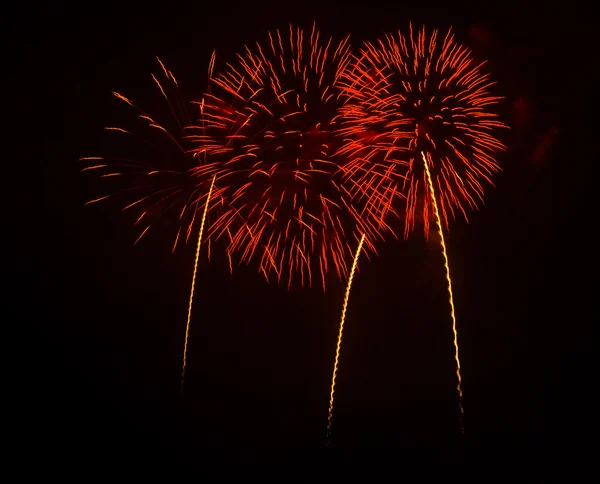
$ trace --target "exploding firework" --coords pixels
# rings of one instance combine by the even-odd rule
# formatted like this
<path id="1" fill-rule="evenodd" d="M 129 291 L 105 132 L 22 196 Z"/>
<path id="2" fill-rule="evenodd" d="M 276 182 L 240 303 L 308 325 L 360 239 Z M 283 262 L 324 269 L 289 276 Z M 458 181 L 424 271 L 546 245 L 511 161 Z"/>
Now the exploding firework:
<path id="1" fill-rule="evenodd" d="M 377 43 L 366 43 L 350 67 L 344 71 L 341 84 L 346 103 L 341 109 L 341 130 L 346 142 L 339 152 L 353 160 L 343 167 L 347 175 L 356 181 L 354 197 L 367 198 L 383 217 L 393 212 L 394 199 L 400 198 L 405 201 L 405 238 L 414 230 L 417 217 L 422 218 L 425 237 L 429 234 L 431 213 L 437 226 L 445 265 L 454 342 L 461 430 L 463 430 L 463 409 L 458 341 L 451 276 L 442 225 L 448 229 L 449 218 L 455 219 L 460 213 L 467 220 L 467 211 L 477 209 L 484 198 L 484 184 L 492 184 L 492 176 L 501 169 L 494 158 L 495 152 L 506 148 L 495 136 L 496 129 L 506 127 L 490 109 L 502 99 L 489 93 L 489 89 L 494 85 L 489 75 L 482 72 L 483 63 L 476 64 L 467 48 L 456 42 L 450 30 L 440 42 L 437 30 L 427 35 L 424 27 L 415 34 L 411 24 L 408 37 L 398 32 L 397 37 L 389 35 Z"/>
<path id="2" fill-rule="evenodd" d="M 197 220 L 197 214 L 201 211 L 211 183 L 211 177 L 199 177 L 195 169 L 198 161 L 189 151 L 185 128 L 189 124 L 188 105 L 181 97 L 176 77 L 157 59 L 163 72 L 161 76 L 151 76 L 165 104 L 165 110 L 168 114 L 160 119 L 147 113 L 124 95 L 112 92 L 119 101 L 128 105 L 131 115 L 136 116 L 129 127 L 105 127 L 106 131 L 119 137 L 114 143 L 123 152 L 123 156 L 103 157 L 96 156 L 80 158 L 89 165 L 81 171 L 96 173 L 108 186 L 103 189 L 105 194 L 86 203 L 88 205 L 111 198 L 119 198 L 123 206 L 122 211 L 136 211 L 134 226 L 139 229 L 135 244 L 159 221 L 176 222 L 176 228 L 173 232 L 173 252 L 181 241 L 188 241 Z"/>
<path id="3" fill-rule="evenodd" d="M 213 217 L 207 237 L 226 240 L 229 259 L 237 255 L 240 262 L 248 263 L 254 258 L 258 260 L 259 271 L 268 279 L 287 282 L 288 289 L 295 278 L 303 285 L 311 285 L 317 277 L 325 290 L 327 272 L 333 268 L 340 278 L 346 278 L 352 254 L 351 242 L 360 238 L 359 234 L 367 233 L 366 247 L 373 249 L 372 241 L 379 232 L 377 227 L 349 198 L 350 189 L 338 175 L 340 166 L 331 158 L 336 148 L 337 113 L 340 105 L 338 85 L 350 60 L 349 37 L 337 43 L 330 38 L 323 41 L 315 25 L 309 33 L 290 25 L 289 31 L 268 32 L 268 41 L 238 55 L 236 63 L 228 63 L 226 69 L 211 78 L 211 91 L 200 104 L 202 118 L 188 138 L 197 145 L 193 152 L 207 160 L 196 168 L 201 177 L 216 175 L 217 194 L 221 203 L 219 216 Z"/>
<path id="4" fill-rule="evenodd" d="M 495 153 L 506 148 L 495 136 L 496 129 L 506 127 L 491 108 L 503 98 L 489 94 L 494 83 L 482 69 L 485 63 L 476 64 L 467 48 L 456 42 L 450 29 L 441 41 L 436 29 L 428 36 L 424 27 L 415 33 L 411 25 L 408 37 L 399 32 L 397 36 L 389 35 L 376 43 L 366 42 L 350 67 L 344 71 L 341 86 L 346 102 L 341 109 L 341 131 L 347 141 L 339 152 L 354 160 L 346 165 L 347 175 L 357 180 L 355 196 L 370 197 L 370 203 L 379 208 L 377 212 L 387 216 L 392 209 L 395 197 L 405 200 L 405 237 L 415 228 L 415 222 L 422 218 L 425 235 L 429 234 L 432 201 L 420 152 L 429 152 L 431 174 L 444 226 L 448 229 L 449 221 L 460 215 L 466 219 L 468 210 L 477 209 L 484 199 L 484 186 L 492 183 L 492 177 L 500 168 L 494 157 Z"/>

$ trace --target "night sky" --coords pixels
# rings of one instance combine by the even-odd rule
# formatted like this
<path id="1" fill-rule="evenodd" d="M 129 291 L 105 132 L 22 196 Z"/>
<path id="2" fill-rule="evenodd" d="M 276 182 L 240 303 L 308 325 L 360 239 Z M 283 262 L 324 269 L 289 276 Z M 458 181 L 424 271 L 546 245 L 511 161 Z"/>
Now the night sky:
<path id="1" fill-rule="evenodd" d="M 484 455 L 504 458 L 585 448 L 592 425 L 593 390 L 590 295 L 595 218 L 575 222 L 579 209 L 591 203 L 585 188 L 593 152 L 592 124 L 583 112 L 594 96 L 588 58 L 593 36 L 584 11 L 503 3 L 502 9 L 453 5 L 423 9 L 370 2 L 349 6 L 329 2 L 245 4 L 217 2 L 212 6 L 177 6 L 169 1 L 151 8 L 106 2 L 97 6 L 14 8 L 6 18 L 10 34 L 4 63 L 11 87 L 4 92 L 12 122 L 5 164 L 18 168 L 17 178 L 5 177 L 11 199 L 6 206 L 16 243 L 7 256 L 11 276 L 9 323 L 25 335 L 4 345 L 16 349 L 10 371 L 18 383 L 12 389 L 18 433 L 14 445 L 24 463 L 43 475 L 61 473 L 190 476 L 278 476 L 282 480 L 317 476 L 320 465 L 330 470 L 347 456 L 344 473 L 358 467 L 368 473 L 387 468 L 399 470 L 417 456 L 433 464 L 453 455 L 463 468 Z M 146 108 L 158 99 L 149 73 L 157 72 L 156 55 L 168 65 L 189 97 L 201 94 L 212 49 L 224 60 L 265 35 L 267 29 L 286 28 L 290 22 L 309 28 L 315 19 L 321 31 L 338 37 L 352 32 L 353 46 L 413 22 L 441 28 L 453 25 L 458 38 L 473 47 L 476 56 L 489 59 L 489 68 L 507 99 L 500 108 L 504 121 L 514 129 L 502 135 L 509 150 L 498 157 L 503 167 L 480 212 L 470 214 L 470 223 L 455 222 L 447 238 L 454 288 L 462 366 L 466 435 L 460 438 L 452 338 L 441 253 L 433 238 L 427 244 L 418 230 L 408 241 L 390 239 L 370 262 L 361 259 L 350 300 L 337 385 L 332 450 L 323 450 L 331 372 L 345 285 L 331 276 L 326 294 L 318 287 L 302 290 L 267 284 L 254 266 L 237 268 L 231 277 L 225 258 L 202 256 L 197 282 L 185 397 L 179 395 L 179 377 L 194 249 L 193 243 L 171 255 L 172 238 L 155 231 L 134 248 L 133 220 L 114 201 L 83 207 L 99 191 L 94 178 L 80 173 L 79 157 L 103 153 L 103 126 L 119 124 L 124 109 L 110 94 L 117 90 Z"/>

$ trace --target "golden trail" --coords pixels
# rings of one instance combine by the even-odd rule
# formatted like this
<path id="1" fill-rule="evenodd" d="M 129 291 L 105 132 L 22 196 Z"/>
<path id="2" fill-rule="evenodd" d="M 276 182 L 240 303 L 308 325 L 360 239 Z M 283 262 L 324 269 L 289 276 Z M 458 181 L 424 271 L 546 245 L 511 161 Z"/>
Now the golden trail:
<path id="1" fill-rule="evenodd" d="M 442 249 L 444 260 L 448 285 L 449 300 L 451 311 L 452 326 L 454 337 L 455 356 L 456 366 L 456 372 L 458 381 L 457 388 L 459 396 L 460 422 L 461 433 L 464 433 L 464 427 L 463 420 L 464 416 L 463 397 L 461 386 L 462 379 L 461 378 L 459 354 L 458 339 L 454 306 L 451 279 L 448 259 L 444 237 L 436 199 L 427 159 L 424 153 L 421 152 L 431 196 Z"/>
<path id="2" fill-rule="evenodd" d="M 188 341 L 191 318 L 192 304 L 193 300 L 196 276 L 200 250 L 203 231 L 207 212 L 216 176 L 216 174 L 212 180 L 202 218 L 201 223 L 196 251 L 190 297 L 189 302 L 185 337 L 181 381 L 181 391 L 183 392 L 184 388 L 185 374 L 187 359 L 187 353 Z"/>
<path id="3" fill-rule="evenodd" d="M 339 329 L 334 366 L 333 370 L 328 417 L 327 432 L 328 445 L 331 432 L 332 419 L 332 415 L 334 399 L 335 383 L 337 374 L 341 345 L 344 323 L 346 314 L 350 291 L 359 256 L 366 236 L 363 234 L 359 243 L 354 259 L 348 281 L 343 307 L 341 320 Z"/>

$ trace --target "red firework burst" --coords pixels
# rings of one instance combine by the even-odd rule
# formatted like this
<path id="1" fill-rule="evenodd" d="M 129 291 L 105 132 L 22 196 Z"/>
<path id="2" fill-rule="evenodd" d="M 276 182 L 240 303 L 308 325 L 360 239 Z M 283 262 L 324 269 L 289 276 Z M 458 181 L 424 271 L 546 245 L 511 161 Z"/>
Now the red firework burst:
<path id="1" fill-rule="evenodd" d="M 501 169 L 494 158 L 495 152 L 506 148 L 495 136 L 494 130 L 506 127 L 490 109 L 503 98 L 491 95 L 489 89 L 495 84 L 482 69 L 484 62 L 476 65 L 468 48 L 456 42 L 451 30 L 440 40 L 436 29 L 428 36 L 424 27 L 416 33 L 410 24 L 409 34 L 388 35 L 375 43 L 366 42 L 349 67 L 343 72 L 340 84 L 346 102 L 341 109 L 340 131 L 347 142 L 338 152 L 352 160 L 344 166 L 347 176 L 354 179 L 354 197 L 369 197 L 372 210 L 383 217 L 388 214 L 397 195 L 405 200 L 405 237 L 414 229 L 416 216 L 422 216 L 426 237 L 429 232 L 431 202 L 421 152 L 427 152 L 434 189 L 437 194 L 444 225 L 448 228 L 449 219 L 461 214 L 467 220 L 467 211 L 477 209 L 483 201 L 485 184 L 492 184 L 492 176 Z"/>
<path id="2" fill-rule="evenodd" d="M 122 211 L 138 210 L 134 226 L 142 227 L 135 244 L 145 235 L 152 226 L 166 214 L 174 214 L 173 218 L 178 221 L 173 250 L 181 239 L 188 240 L 197 217 L 203 206 L 211 180 L 199 178 L 193 169 L 198 163 L 189 150 L 188 141 L 185 136 L 185 126 L 190 123 L 186 102 L 181 98 L 176 77 L 158 60 L 163 72 L 161 76 L 152 75 L 152 79 L 164 99 L 167 113 L 159 117 L 147 113 L 122 94 L 113 92 L 114 96 L 129 106 L 135 116 L 131 127 L 105 127 L 106 131 L 125 138 L 112 141 L 124 155 L 117 157 L 86 157 L 80 159 L 91 165 L 81 170 L 96 172 L 100 179 L 115 183 L 105 190 L 111 193 L 89 201 L 86 205 L 118 195 L 126 201 Z"/>
<path id="3" fill-rule="evenodd" d="M 310 33 L 291 26 L 288 32 L 269 32 L 268 41 L 238 55 L 236 62 L 211 79 L 211 90 L 200 104 L 202 116 L 189 138 L 198 145 L 193 151 L 203 160 L 195 171 L 201 177 L 216 175 L 215 193 L 222 202 L 220 214 L 210 224 L 207 235 L 216 239 L 224 236 L 228 242 L 227 253 L 230 259 L 236 253 L 244 263 L 257 257 L 260 272 L 268 279 L 274 275 L 278 282 L 287 279 L 288 289 L 297 274 L 302 285 L 310 285 L 318 273 L 325 290 L 326 273 L 333 267 L 339 277 L 346 277 L 355 243 L 349 241 L 351 234 L 357 242 L 362 234 L 375 235 L 375 228 L 349 201 L 348 188 L 335 177 L 340 168 L 332 159 L 338 141 L 334 136 L 340 104 L 337 86 L 351 57 L 348 38 L 336 43 L 330 38 L 323 43 L 314 25 Z"/>

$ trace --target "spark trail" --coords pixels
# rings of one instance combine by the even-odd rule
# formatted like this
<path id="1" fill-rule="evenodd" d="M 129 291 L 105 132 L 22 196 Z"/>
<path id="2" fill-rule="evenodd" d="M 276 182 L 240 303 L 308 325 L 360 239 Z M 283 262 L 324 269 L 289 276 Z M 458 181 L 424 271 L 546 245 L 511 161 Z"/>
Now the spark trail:
<path id="1" fill-rule="evenodd" d="M 458 338 L 452 288 L 451 278 L 447 253 L 440 216 L 437 203 L 430 172 L 428 165 L 429 163 L 424 153 L 421 152 L 433 207 L 439 234 L 444 261 L 448 286 L 448 290 L 454 340 L 456 371 L 458 381 L 457 385 L 457 389 L 459 396 L 460 422 L 461 433 L 464 433 L 464 425 L 463 420 L 464 416 L 463 399 L 463 395 L 461 385 L 462 379 L 461 379 Z"/>
<path id="2" fill-rule="evenodd" d="M 361 237 L 353 262 L 348 281 L 343 307 L 341 320 L 339 329 L 334 366 L 333 370 L 328 417 L 327 432 L 327 445 L 329 445 L 331 432 L 332 419 L 332 415 L 334 399 L 335 384 L 338 368 L 342 337 L 345 318 L 349 297 L 351 287 L 359 256 L 365 239 L 364 233 Z"/>
<path id="3" fill-rule="evenodd" d="M 187 351 L 192 307 L 198 263 L 202 237 L 206 216 L 212 193 L 216 176 L 213 176 L 203 214 L 200 227 L 196 251 L 194 267 L 191 288 L 188 310 L 184 347 L 181 380 L 181 393 L 184 389 L 185 379 L 185 373 L 187 361 Z"/>

